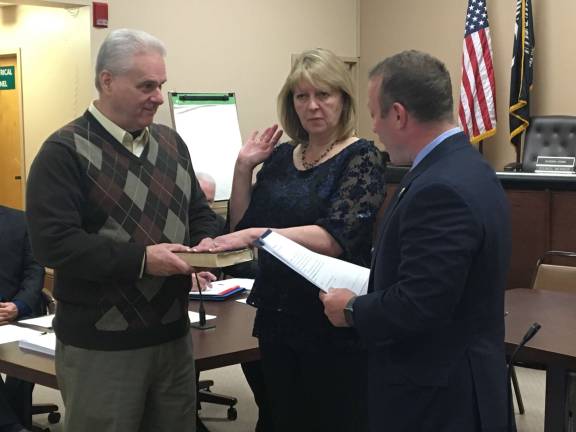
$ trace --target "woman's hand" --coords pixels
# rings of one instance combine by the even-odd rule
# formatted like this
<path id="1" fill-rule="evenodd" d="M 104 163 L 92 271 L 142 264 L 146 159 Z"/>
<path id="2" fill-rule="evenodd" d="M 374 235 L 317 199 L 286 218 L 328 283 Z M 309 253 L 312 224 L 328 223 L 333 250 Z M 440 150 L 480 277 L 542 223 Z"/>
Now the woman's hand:
<path id="1" fill-rule="evenodd" d="M 238 231 L 211 239 L 207 238 L 203 240 L 196 246 L 191 249 L 195 252 L 211 252 L 215 253 L 220 252 L 251 247 L 253 243 L 265 230 L 265 228 L 250 228 L 248 229 Z"/>
<path id="2" fill-rule="evenodd" d="M 213 247 L 214 243 L 214 239 L 209 237 L 205 237 L 207 238 L 202 239 L 197 245 L 192 247 L 192 252 L 207 252 Z"/>
<path id="3" fill-rule="evenodd" d="M 274 125 L 264 130 L 263 134 L 259 134 L 259 131 L 254 131 L 244 145 L 243 145 L 238 154 L 237 163 L 246 168 L 252 169 L 259 164 L 268 158 L 282 135 L 283 131 L 278 129 L 278 125 Z"/>

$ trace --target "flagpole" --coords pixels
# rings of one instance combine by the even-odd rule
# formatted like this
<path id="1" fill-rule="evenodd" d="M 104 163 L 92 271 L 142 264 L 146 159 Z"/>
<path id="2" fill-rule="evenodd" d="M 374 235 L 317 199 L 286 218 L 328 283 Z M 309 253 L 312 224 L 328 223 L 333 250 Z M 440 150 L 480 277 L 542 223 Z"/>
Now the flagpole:
<path id="1" fill-rule="evenodd" d="M 482 154 L 483 156 L 484 152 L 483 154 L 483 148 L 484 140 L 480 140 L 478 143 L 478 149 L 481 155 Z"/>

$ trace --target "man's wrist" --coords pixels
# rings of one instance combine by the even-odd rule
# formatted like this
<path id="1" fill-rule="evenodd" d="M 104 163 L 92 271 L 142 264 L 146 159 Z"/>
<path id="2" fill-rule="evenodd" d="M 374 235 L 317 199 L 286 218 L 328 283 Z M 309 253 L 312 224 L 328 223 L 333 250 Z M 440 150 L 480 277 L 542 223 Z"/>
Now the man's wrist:
<path id="1" fill-rule="evenodd" d="M 31 315 L 32 311 L 30 307 L 23 301 L 21 300 L 13 299 L 12 302 L 15 305 L 16 309 L 16 314 L 17 312 L 16 318 L 20 318 L 19 317 Z"/>
<path id="2" fill-rule="evenodd" d="M 354 327 L 355 324 L 354 319 L 354 304 L 357 298 L 356 296 L 352 296 L 348 301 L 344 307 L 343 311 L 346 322 L 349 327 Z"/>

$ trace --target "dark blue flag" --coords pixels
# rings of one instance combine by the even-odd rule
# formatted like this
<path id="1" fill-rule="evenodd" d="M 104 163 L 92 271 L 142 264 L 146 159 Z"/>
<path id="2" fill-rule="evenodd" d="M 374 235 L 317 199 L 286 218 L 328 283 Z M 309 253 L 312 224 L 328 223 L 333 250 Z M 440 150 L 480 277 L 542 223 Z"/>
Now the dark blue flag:
<path id="1" fill-rule="evenodd" d="M 535 44 L 531 0 L 517 0 L 515 32 L 511 73 L 509 118 L 510 124 L 510 141 L 516 148 L 517 162 L 520 162 L 520 146 L 522 133 L 527 129 L 530 121 L 529 96 L 533 80 L 533 68 L 534 50 Z"/>

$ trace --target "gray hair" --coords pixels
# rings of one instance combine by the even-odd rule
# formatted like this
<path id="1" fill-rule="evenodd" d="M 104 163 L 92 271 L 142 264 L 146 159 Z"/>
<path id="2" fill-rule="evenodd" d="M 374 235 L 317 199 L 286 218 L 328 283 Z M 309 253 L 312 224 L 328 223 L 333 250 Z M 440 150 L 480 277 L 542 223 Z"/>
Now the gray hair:
<path id="1" fill-rule="evenodd" d="M 214 202 L 216 190 L 216 183 L 214 179 L 211 175 L 201 172 L 196 173 L 196 177 L 200 186 L 200 187 L 204 194 L 207 200 L 210 204 Z"/>
<path id="2" fill-rule="evenodd" d="M 210 174 L 203 172 L 198 172 L 197 171 L 196 176 L 199 181 L 203 181 L 207 183 L 215 186 L 215 180 Z"/>
<path id="3" fill-rule="evenodd" d="M 141 53 L 156 52 L 165 58 L 166 54 L 166 49 L 163 43 L 155 37 L 143 31 L 130 29 L 119 29 L 113 31 L 106 37 L 99 50 L 96 61 L 95 74 L 95 84 L 97 89 L 101 91 L 99 80 L 99 76 L 102 71 L 106 70 L 115 75 L 119 75 L 127 72 L 131 66 L 132 58 L 137 54 Z"/>

